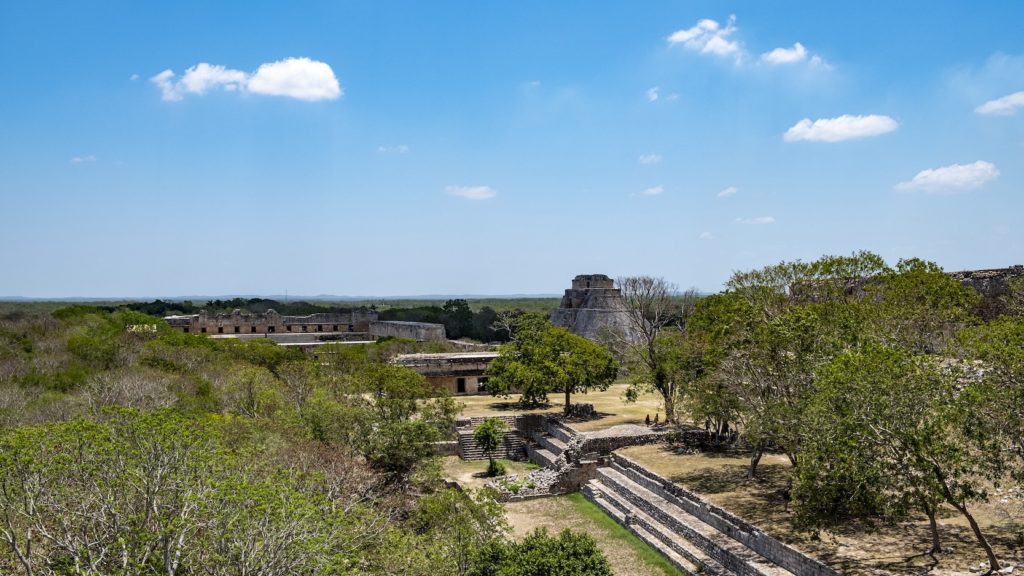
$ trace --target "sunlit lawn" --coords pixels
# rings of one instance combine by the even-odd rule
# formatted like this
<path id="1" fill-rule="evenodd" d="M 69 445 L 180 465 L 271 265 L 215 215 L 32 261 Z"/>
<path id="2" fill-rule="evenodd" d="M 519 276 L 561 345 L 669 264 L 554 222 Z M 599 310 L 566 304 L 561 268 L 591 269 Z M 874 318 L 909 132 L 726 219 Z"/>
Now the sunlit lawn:
<path id="1" fill-rule="evenodd" d="M 652 393 L 641 395 L 636 402 L 629 403 L 625 402 L 626 383 L 618 382 L 605 391 L 596 391 L 585 394 L 572 395 L 572 403 L 592 403 L 599 414 L 598 418 L 586 421 L 572 422 L 571 426 L 580 431 L 596 430 L 627 423 L 643 424 L 647 415 L 653 419 L 657 413 L 662 419 L 664 415 L 660 396 Z M 505 415 L 532 412 L 542 412 L 560 414 L 564 409 L 564 396 L 557 394 L 549 395 L 550 404 L 544 407 L 529 409 L 521 407 L 518 403 L 520 395 L 514 394 L 508 398 L 486 395 L 457 397 L 457 401 L 464 405 L 462 416 L 482 416 Z"/>

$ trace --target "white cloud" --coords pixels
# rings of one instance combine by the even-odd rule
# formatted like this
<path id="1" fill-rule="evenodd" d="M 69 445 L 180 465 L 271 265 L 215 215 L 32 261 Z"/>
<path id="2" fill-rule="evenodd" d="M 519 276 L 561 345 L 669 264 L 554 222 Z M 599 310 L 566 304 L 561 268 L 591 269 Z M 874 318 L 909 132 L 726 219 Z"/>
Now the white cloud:
<path id="1" fill-rule="evenodd" d="M 662 156 L 658 154 L 654 153 L 650 153 L 641 155 L 638 159 L 639 163 L 646 165 L 658 164 L 663 160 Z"/>
<path id="2" fill-rule="evenodd" d="M 337 99 L 343 93 L 334 72 L 328 64 L 303 57 L 304 58 L 291 58 L 271 63 L 262 64 L 248 82 L 248 88 L 251 92 L 269 95 L 289 97 L 306 101 L 330 100 Z"/>
<path id="3" fill-rule="evenodd" d="M 760 216 L 762 217 L 742 218 L 736 218 L 733 222 L 740 224 L 755 225 L 759 225 L 774 224 L 776 221 L 773 216 Z"/>
<path id="4" fill-rule="evenodd" d="M 890 117 L 881 115 L 867 115 L 861 116 L 844 115 L 834 118 L 818 119 L 812 122 L 808 117 L 802 120 L 787 130 L 783 137 L 785 141 L 792 142 L 804 140 L 822 142 L 833 142 L 870 137 L 892 132 L 897 129 L 898 123 Z"/>
<path id="5" fill-rule="evenodd" d="M 714 239 L 714 236 L 709 232 L 706 231 L 701 233 L 698 237 L 701 240 L 709 240 Z"/>
<path id="6" fill-rule="evenodd" d="M 408 145 L 404 144 L 400 144 L 393 146 L 386 146 L 382 145 L 377 148 L 378 153 L 387 154 L 403 154 L 408 153 L 410 149 Z"/>
<path id="7" fill-rule="evenodd" d="M 343 92 L 333 71 L 328 64 L 303 57 L 286 59 L 260 65 L 256 72 L 252 74 L 218 65 L 201 63 L 187 69 L 179 80 L 170 68 L 154 76 L 150 80 L 161 89 L 163 100 L 177 101 L 190 94 L 200 95 L 212 90 L 221 89 L 227 91 L 244 91 L 258 94 L 289 97 L 305 101 L 332 100 L 341 96 Z"/>
<path id="8" fill-rule="evenodd" d="M 95 162 L 98 159 L 93 155 L 87 155 L 85 156 L 76 156 L 71 158 L 70 162 L 74 164 L 89 163 Z"/>
<path id="9" fill-rule="evenodd" d="M 734 15 L 730 15 L 726 26 L 722 27 L 717 21 L 709 19 L 703 19 L 691 28 L 674 32 L 666 40 L 671 44 L 681 44 L 687 49 L 705 54 L 711 54 L 719 56 L 735 56 L 738 60 L 741 56 L 741 49 L 738 41 L 727 39 L 736 31 Z"/>
<path id="10" fill-rule="evenodd" d="M 989 162 L 979 160 L 971 164 L 954 164 L 938 168 L 924 170 L 918 173 L 912 180 L 895 185 L 896 190 L 919 190 L 929 193 L 955 193 L 975 189 L 997 178 L 1001 174 L 995 165 Z"/>
<path id="11" fill-rule="evenodd" d="M 130 76 L 130 80 L 134 82 L 135 81 L 139 80 L 140 76 L 138 75 L 140 74 L 134 73 Z"/>
<path id="12" fill-rule="evenodd" d="M 732 196 L 736 194 L 739 190 L 736 186 L 731 186 L 724 189 L 717 193 L 717 198 L 727 198 Z"/>
<path id="13" fill-rule="evenodd" d="M 658 185 L 653 187 L 647 188 L 641 191 L 639 195 L 646 196 L 653 196 L 662 194 L 664 191 L 664 185 Z"/>
<path id="14" fill-rule="evenodd" d="M 648 89 L 645 93 L 646 99 L 650 102 L 656 102 L 659 98 L 659 87 L 653 87 Z"/>
<path id="15" fill-rule="evenodd" d="M 975 112 L 979 114 L 988 115 L 1011 115 L 1015 114 L 1018 108 L 1024 107 L 1024 91 L 1020 91 L 1000 98 L 988 101 L 976 108 Z"/>
<path id="16" fill-rule="evenodd" d="M 795 63 L 802 61 L 807 58 L 807 52 L 804 46 L 800 42 L 796 42 L 792 48 L 777 48 L 761 55 L 761 61 L 774 65 Z"/>
<path id="17" fill-rule="evenodd" d="M 488 186 L 461 186 L 452 185 L 444 187 L 447 194 L 471 200 L 484 200 L 493 198 L 497 195 L 497 191 Z"/>

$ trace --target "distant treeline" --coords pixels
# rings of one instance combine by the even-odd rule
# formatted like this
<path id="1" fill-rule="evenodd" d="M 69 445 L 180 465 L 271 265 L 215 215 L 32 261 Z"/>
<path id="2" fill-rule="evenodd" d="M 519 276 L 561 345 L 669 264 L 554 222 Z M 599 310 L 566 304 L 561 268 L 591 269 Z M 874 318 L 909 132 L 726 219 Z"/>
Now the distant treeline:
<path id="1" fill-rule="evenodd" d="M 431 305 L 408 308 L 392 308 L 381 312 L 379 316 L 381 320 L 424 322 L 444 324 L 448 338 L 452 339 L 469 338 L 482 342 L 508 341 L 508 330 L 494 328 L 494 324 L 499 315 L 492 307 L 484 306 L 474 313 L 465 299 L 447 300 L 442 306 Z"/>

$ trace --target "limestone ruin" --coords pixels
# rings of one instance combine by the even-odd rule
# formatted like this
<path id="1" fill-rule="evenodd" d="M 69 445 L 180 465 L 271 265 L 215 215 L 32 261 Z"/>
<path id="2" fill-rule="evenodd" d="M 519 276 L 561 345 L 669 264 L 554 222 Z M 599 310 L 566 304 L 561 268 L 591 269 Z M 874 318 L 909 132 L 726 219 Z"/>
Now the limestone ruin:
<path id="1" fill-rule="evenodd" d="M 603 274 L 577 275 L 573 280 L 571 288 L 566 290 L 557 309 L 553 311 L 550 318 L 553 324 L 566 328 L 576 334 L 596 342 L 606 342 L 614 336 L 627 336 L 632 332 L 625 310 L 625 304 L 619 289 L 615 287 L 613 279 Z"/>

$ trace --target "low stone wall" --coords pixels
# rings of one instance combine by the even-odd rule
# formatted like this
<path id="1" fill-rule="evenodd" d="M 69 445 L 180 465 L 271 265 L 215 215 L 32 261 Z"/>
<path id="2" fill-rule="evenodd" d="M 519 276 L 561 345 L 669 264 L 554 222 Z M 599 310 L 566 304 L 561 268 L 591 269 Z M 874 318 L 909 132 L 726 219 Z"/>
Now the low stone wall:
<path id="1" fill-rule="evenodd" d="M 665 442 L 665 432 L 653 432 L 649 434 L 629 436 L 595 437 L 597 438 L 585 437 L 582 446 L 582 453 L 589 454 L 607 455 L 622 447 L 640 445 L 653 444 Z"/>
<path id="2" fill-rule="evenodd" d="M 613 457 L 613 462 L 626 471 L 632 480 L 668 499 L 702 521 L 734 539 L 778 565 L 799 576 L 842 576 L 837 571 L 763 532 L 758 528 L 724 509 L 707 502 L 700 496 L 665 479 L 632 460 L 616 453 Z"/>
<path id="3" fill-rule="evenodd" d="M 456 441 L 440 441 L 432 443 L 432 447 L 435 454 L 441 456 L 459 456 L 459 443 Z"/>

